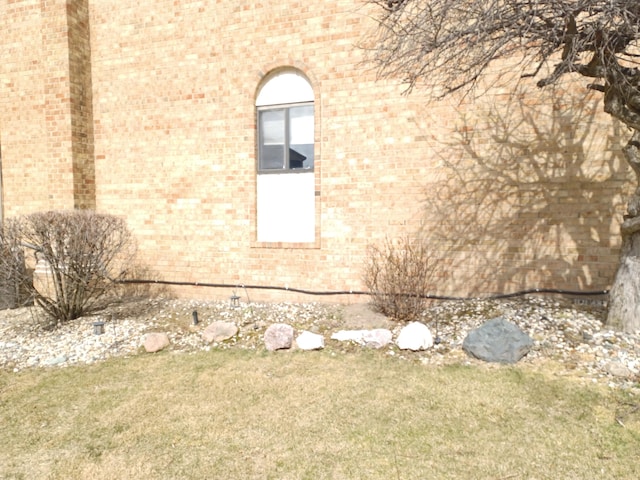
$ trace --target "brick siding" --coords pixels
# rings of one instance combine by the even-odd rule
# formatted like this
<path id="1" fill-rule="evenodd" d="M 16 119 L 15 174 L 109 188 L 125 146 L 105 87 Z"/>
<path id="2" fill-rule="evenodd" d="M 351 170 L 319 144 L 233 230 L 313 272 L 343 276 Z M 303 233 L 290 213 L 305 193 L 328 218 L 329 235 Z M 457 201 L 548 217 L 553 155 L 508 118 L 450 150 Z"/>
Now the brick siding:
<path id="1" fill-rule="evenodd" d="M 434 248 L 434 294 L 480 294 L 536 286 L 591 290 L 609 287 L 618 259 L 618 230 L 631 175 L 619 151 L 629 133 L 602 113 L 601 100 L 578 83 L 554 99 L 523 81 L 518 91 L 507 78 L 483 95 L 436 100 L 420 88 L 405 96 L 399 82 L 379 80 L 363 63 L 363 51 L 356 47 L 373 25 L 361 3 L 343 0 L 317 2 L 141 0 L 137 2 L 99 1 L 5 1 L 0 9 L 6 27 L 0 45 L 0 146 L 2 153 L 2 192 L 5 217 L 46 209 L 91 208 L 125 217 L 138 241 L 142 260 L 163 280 L 287 286 L 312 290 L 360 290 L 367 245 L 402 235 L 422 236 Z M 256 95 L 265 76 L 280 68 L 296 68 L 308 77 L 316 95 L 316 243 L 300 245 L 256 243 Z M 254 299 L 328 299 L 255 290 Z M 212 297 L 228 292 L 183 287 L 178 294 Z"/>

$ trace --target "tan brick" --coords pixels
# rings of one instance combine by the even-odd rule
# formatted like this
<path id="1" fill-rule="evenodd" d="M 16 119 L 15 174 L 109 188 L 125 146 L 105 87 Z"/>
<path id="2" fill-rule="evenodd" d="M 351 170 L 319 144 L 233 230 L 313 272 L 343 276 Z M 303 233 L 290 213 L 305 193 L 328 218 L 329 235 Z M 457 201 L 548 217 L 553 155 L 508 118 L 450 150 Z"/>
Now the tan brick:
<path id="1" fill-rule="evenodd" d="M 295 2 L 212 2 L 147 0 L 131 3 L 79 0 L 25 1 L 0 5 L 0 18 L 6 19 L 0 51 L 7 62 L 0 66 L 0 146 L 2 153 L 2 192 L 4 217 L 52 208 L 93 208 L 125 217 L 138 240 L 142 259 L 164 280 L 275 285 L 315 290 L 360 290 L 367 245 L 392 237 L 420 232 L 439 261 L 434 293 L 484 293 L 544 285 L 564 288 L 600 289 L 609 286 L 617 262 L 618 230 L 624 199 L 631 187 L 620 149 L 628 134 L 603 114 L 597 96 L 587 95 L 582 84 L 567 87 L 568 94 L 556 102 L 533 89 L 518 103 L 511 103 L 509 88 L 497 89 L 480 98 L 452 98 L 436 102 L 418 88 L 408 97 L 396 81 L 376 81 L 374 72 L 362 67 L 363 52 L 354 47 L 373 24 L 351 1 Z M 263 78 L 274 69 L 298 67 L 310 80 L 316 97 L 316 242 L 309 244 L 256 243 L 256 116 L 254 102 Z M 257 290 L 254 298 L 328 299 Z M 202 288 L 179 288 L 181 295 L 202 295 Z"/>

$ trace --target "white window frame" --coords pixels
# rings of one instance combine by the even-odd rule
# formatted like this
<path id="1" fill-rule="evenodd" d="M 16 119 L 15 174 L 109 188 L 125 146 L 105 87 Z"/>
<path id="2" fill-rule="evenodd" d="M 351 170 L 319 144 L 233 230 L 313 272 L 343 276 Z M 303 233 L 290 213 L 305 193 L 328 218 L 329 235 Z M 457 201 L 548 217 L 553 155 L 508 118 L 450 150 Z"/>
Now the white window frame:
<path id="1" fill-rule="evenodd" d="M 306 157 L 292 148 L 292 139 L 293 135 L 290 114 L 292 110 L 298 107 L 312 107 L 312 124 L 308 127 L 310 131 L 303 134 L 311 136 L 311 142 L 305 145 L 310 145 L 313 150 L 315 145 L 313 141 L 314 129 L 313 116 L 315 112 L 313 102 L 258 107 L 258 169 L 259 173 L 278 173 L 289 172 L 293 173 L 303 171 L 309 172 L 314 170 L 314 157 L 310 158 L 310 166 L 303 166 L 304 162 L 309 161 Z M 267 168 L 264 163 L 263 153 L 264 141 L 264 134 L 262 126 L 262 115 L 266 112 L 274 112 L 279 111 L 284 112 L 283 150 L 283 164 L 282 168 Z M 294 154 L 298 154 L 303 158 L 299 159 L 291 159 Z M 301 162 L 300 166 L 293 166 L 295 161 Z"/>

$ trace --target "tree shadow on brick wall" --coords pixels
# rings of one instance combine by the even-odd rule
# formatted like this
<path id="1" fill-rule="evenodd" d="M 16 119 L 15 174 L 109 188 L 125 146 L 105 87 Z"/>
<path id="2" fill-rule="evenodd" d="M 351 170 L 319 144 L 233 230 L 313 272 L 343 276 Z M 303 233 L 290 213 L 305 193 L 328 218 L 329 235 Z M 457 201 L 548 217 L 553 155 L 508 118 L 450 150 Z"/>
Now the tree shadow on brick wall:
<path id="1" fill-rule="evenodd" d="M 476 121 L 461 112 L 456 133 L 437 146 L 440 176 L 425 186 L 424 218 L 421 236 L 430 244 L 442 267 L 435 290 L 441 293 L 485 294 L 510 292 L 530 288 L 556 288 L 576 290 L 606 289 L 612 280 L 618 257 L 618 225 L 629 186 L 628 179 L 629 171 L 620 151 L 620 138 L 626 136 L 623 127 L 613 125 L 604 117 L 597 119 L 596 114 L 601 105 L 597 97 L 572 98 L 565 94 L 539 99 L 539 104 L 526 103 L 527 96 L 514 94 L 510 102 L 490 108 L 487 115 L 476 115 Z"/>

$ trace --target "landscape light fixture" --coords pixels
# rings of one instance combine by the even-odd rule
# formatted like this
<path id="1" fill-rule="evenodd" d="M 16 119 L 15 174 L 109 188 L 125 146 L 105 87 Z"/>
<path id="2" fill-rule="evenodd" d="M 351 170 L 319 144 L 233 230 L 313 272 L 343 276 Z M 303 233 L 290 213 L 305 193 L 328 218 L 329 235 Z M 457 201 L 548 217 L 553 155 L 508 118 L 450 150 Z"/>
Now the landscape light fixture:
<path id="1" fill-rule="evenodd" d="M 104 333 L 105 331 L 105 322 L 101 321 L 95 321 L 97 322 L 93 322 L 93 331 L 94 335 L 100 335 Z"/>
<path id="2" fill-rule="evenodd" d="M 230 297 L 230 307 L 233 308 L 239 308 L 240 306 L 240 296 L 238 296 L 234 291 L 233 293 Z"/>

